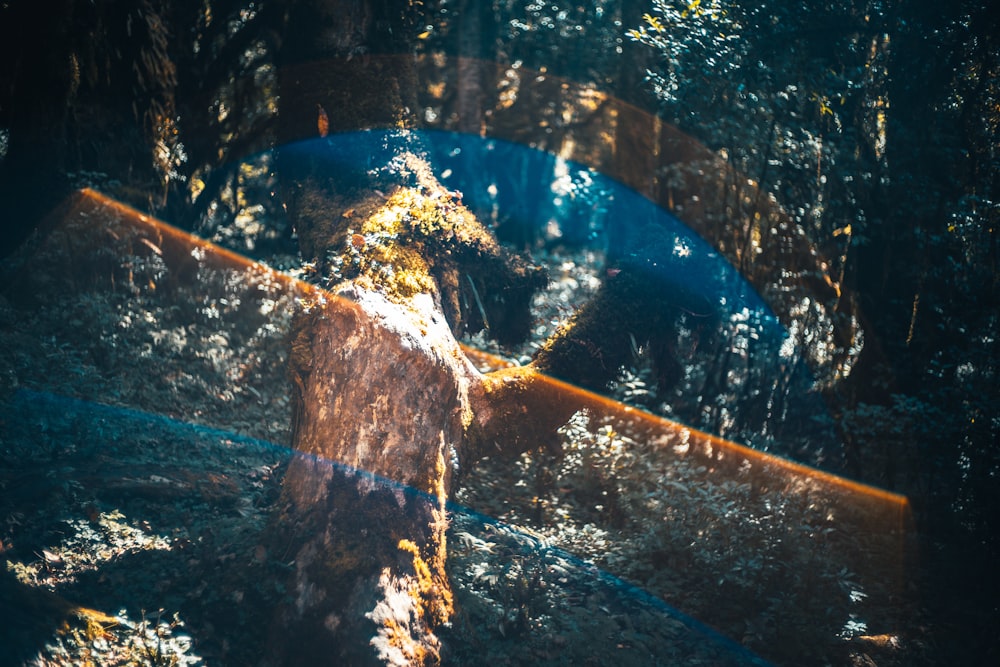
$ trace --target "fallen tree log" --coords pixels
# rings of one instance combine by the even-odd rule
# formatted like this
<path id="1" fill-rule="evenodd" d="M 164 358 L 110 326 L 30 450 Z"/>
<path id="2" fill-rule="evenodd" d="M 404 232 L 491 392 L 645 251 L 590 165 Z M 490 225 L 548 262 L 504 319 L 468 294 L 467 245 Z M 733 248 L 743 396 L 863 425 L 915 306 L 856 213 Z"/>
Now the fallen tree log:
<path id="1" fill-rule="evenodd" d="M 282 637 L 295 637 L 280 650 L 284 662 L 293 651 L 296 660 L 334 654 L 356 663 L 431 664 L 439 660 L 439 643 L 433 630 L 450 619 L 453 604 L 446 574 L 445 504 L 461 471 L 483 455 L 511 456 L 554 442 L 556 431 L 576 409 L 573 403 L 544 390 L 535 367 L 513 368 L 484 376 L 465 356 L 454 334 L 501 321 L 508 337 L 526 330 L 531 295 L 545 280 L 543 272 L 502 249 L 455 195 L 442 187 L 417 155 L 400 155 L 375 181 L 353 190 L 344 187 L 344 174 L 328 176 L 336 185 L 316 186 L 299 201 L 311 221 L 309 237 L 327 239 L 327 260 L 319 271 L 331 285 L 331 297 L 320 293 L 296 320 L 291 343 L 290 372 L 294 387 L 293 447 L 300 452 L 285 477 L 283 511 L 277 526 L 298 526 L 293 535 L 278 528 L 278 541 L 294 544 L 296 602 L 281 612 Z M 416 490 L 416 496 L 375 484 L 352 487 L 324 467 L 331 460 Z M 364 507 L 365 539 L 358 540 L 357 507 Z M 485 294 L 505 296 L 484 306 L 477 283 Z"/>

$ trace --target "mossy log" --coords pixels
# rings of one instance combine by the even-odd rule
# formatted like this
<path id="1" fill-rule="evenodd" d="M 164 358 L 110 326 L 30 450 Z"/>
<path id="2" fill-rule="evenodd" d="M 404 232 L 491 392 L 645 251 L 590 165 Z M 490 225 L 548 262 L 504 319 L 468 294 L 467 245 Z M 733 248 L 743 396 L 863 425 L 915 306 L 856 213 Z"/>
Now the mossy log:
<path id="1" fill-rule="evenodd" d="M 332 295 L 309 303 L 293 327 L 290 373 L 295 396 L 293 445 L 301 454 L 291 463 L 285 479 L 282 509 L 271 530 L 275 548 L 289 554 L 295 564 L 292 579 L 293 602 L 280 610 L 273 649 L 275 662 L 330 660 L 362 664 L 435 664 L 441 657 L 435 630 L 453 615 L 451 590 L 446 574 L 446 503 L 461 472 L 483 456 L 512 456 L 553 442 L 557 430 L 576 409 L 566 396 L 548 391 L 534 366 L 516 367 L 489 374 L 480 373 L 464 353 L 455 335 L 488 326 L 493 336 L 510 340 L 527 334 L 531 296 L 545 281 L 544 272 L 502 248 L 454 194 L 441 187 L 420 157 L 406 153 L 395 162 L 402 167 L 346 188 L 349 177 L 331 175 L 323 184 L 311 179 L 298 195 L 302 218 L 310 221 L 302 242 L 317 256 L 317 273 Z"/>
<path id="2" fill-rule="evenodd" d="M 453 614 L 450 587 L 446 575 L 445 504 L 461 471 L 482 455 L 514 454 L 546 444 L 574 410 L 572 404 L 541 388 L 535 368 L 514 368 L 497 375 L 481 375 L 465 356 L 455 337 L 485 329 L 500 342 L 519 341 L 529 332 L 531 295 L 547 281 L 544 272 L 505 250 L 461 203 L 461 197 L 438 184 L 416 146 L 412 153 L 401 151 L 387 164 L 334 170 L 278 152 L 277 166 L 285 205 L 298 234 L 301 254 L 314 265 L 317 280 L 338 296 L 315 304 L 294 325 L 290 371 L 295 393 L 293 444 L 301 453 L 290 466 L 284 484 L 282 507 L 272 527 L 273 547 L 294 560 L 290 602 L 277 612 L 270 661 L 287 664 L 434 664 L 441 659 L 435 630 Z M 297 36 L 283 47 L 279 143 L 372 127 L 408 127 L 417 102 L 413 61 L 391 68 L 369 54 L 381 47 L 397 48 L 393 21 L 408 21 L 406 12 L 359 0 L 316 0 L 298 4 L 290 14 L 288 32 Z M 348 465 L 364 474 L 346 473 L 329 462 Z"/>

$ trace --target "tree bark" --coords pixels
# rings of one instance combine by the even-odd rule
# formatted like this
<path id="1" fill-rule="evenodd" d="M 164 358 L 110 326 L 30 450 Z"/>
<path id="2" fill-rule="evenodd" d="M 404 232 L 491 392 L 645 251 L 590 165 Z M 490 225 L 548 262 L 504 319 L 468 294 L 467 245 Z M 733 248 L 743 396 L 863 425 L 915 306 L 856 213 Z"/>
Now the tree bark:
<path id="1" fill-rule="evenodd" d="M 466 357 L 454 336 L 489 325 L 494 336 L 516 338 L 527 334 L 531 296 L 545 282 L 544 272 L 503 250 L 458 198 L 439 184 L 419 156 L 400 150 L 389 162 L 333 173 L 319 164 L 304 163 L 279 152 L 279 170 L 287 210 L 298 232 L 304 258 L 313 259 L 334 293 L 309 304 L 294 326 L 290 367 L 295 396 L 293 445 L 300 453 L 288 468 L 281 507 L 271 529 L 272 547 L 295 563 L 290 588 L 295 600 L 277 612 L 270 657 L 277 663 L 434 664 L 440 660 L 440 643 L 434 632 L 454 613 L 446 572 L 446 503 L 459 472 L 484 454 L 512 455 L 548 442 L 573 411 L 572 405 L 545 392 L 533 368 L 511 369 L 496 375 L 481 375 Z M 281 137 L 285 141 L 337 131 L 409 126 L 414 70 L 406 66 L 392 68 L 368 52 L 379 27 L 396 19 L 375 2 L 301 2 L 291 13 L 288 44 L 292 44 L 281 77 Z M 483 302 L 479 294 L 504 295 Z"/>
<path id="2" fill-rule="evenodd" d="M 459 301 L 463 282 L 502 283 L 529 296 L 539 273 L 503 252 L 470 213 L 429 177 L 427 171 L 416 185 L 398 185 L 384 202 L 377 192 L 350 202 L 352 210 L 367 212 L 366 219 L 346 218 L 335 205 L 325 208 L 336 228 L 322 227 L 331 245 L 318 248 L 346 259 L 341 265 L 360 267 L 337 285 L 329 299 L 312 304 L 296 323 L 290 365 L 295 388 L 294 447 L 303 454 L 291 465 L 285 480 L 285 509 L 278 525 L 308 527 L 294 534 L 310 536 L 300 541 L 279 529 L 275 537 L 295 549 L 295 590 L 327 590 L 322 596 L 305 595 L 283 614 L 280 626 L 293 630 L 296 661 L 305 646 L 314 646 L 305 656 L 328 652 L 327 643 L 345 660 L 394 664 L 430 664 L 437 661 L 439 645 L 433 630 L 451 617 L 451 594 L 446 575 L 445 506 L 459 472 L 484 454 L 513 455 L 548 442 L 573 411 L 573 405 L 546 391 L 530 366 L 483 376 L 467 359 L 453 334 L 466 320 Z M 410 219 L 410 229 L 396 229 L 393 240 L 381 245 L 378 223 Z M 350 483 L 328 462 L 335 462 L 379 478 L 357 477 Z M 361 516 L 366 537 L 359 540 L 355 529 Z M 527 299 L 515 305 L 527 312 Z"/>

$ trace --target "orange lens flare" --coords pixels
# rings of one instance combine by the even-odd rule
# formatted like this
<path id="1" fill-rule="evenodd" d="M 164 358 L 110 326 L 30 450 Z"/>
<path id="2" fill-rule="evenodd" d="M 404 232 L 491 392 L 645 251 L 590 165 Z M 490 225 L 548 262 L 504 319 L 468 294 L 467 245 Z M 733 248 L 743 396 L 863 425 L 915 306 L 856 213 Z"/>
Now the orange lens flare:
<path id="1" fill-rule="evenodd" d="M 704 458 L 719 475 L 750 462 L 755 474 L 776 479 L 808 479 L 838 498 L 838 505 L 864 516 L 901 527 L 909 523 L 910 507 L 906 497 L 766 453 L 625 405 L 559 380 L 539 374 L 538 379 L 551 391 L 602 417 L 626 424 L 637 436 L 652 438 L 683 433 L 691 444 L 691 453 Z M 191 257 L 196 254 L 203 265 L 233 268 L 260 276 L 265 275 L 303 299 L 337 302 L 339 306 L 355 309 L 354 304 L 327 291 L 194 236 L 91 189 L 85 189 L 76 194 L 67 217 L 85 218 L 98 222 L 108 220 L 107 211 L 114 212 L 112 219 L 146 233 L 139 241 L 152 252 L 169 257 Z M 502 368 L 510 366 L 510 362 L 480 350 L 462 347 L 468 357 L 480 367 Z"/>
<path id="2" fill-rule="evenodd" d="M 468 362 L 500 380 L 507 373 L 520 376 L 530 388 L 523 405 L 538 411 L 551 410 L 561 418 L 583 411 L 590 434 L 619 439 L 623 449 L 634 446 L 638 466 L 622 471 L 612 466 L 600 472 L 621 483 L 642 485 L 634 504 L 635 524 L 622 530 L 621 539 L 645 547 L 644 536 L 653 540 L 636 558 L 648 558 L 656 573 L 649 586 L 653 593 L 710 624 L 726 625 L 732 619 L 713 615 L 716 605 L 688 610 L 684 596 L 671 597 L 678 590 L 699 589 L 699 595 L 722 596 L 748 618 L 754 618 L 763 596 L 785 596 L 791 605 L 803 605 L 816 595 L 823 597 L 822 610 L 800 610 L 810 622 L 842 624 L 858 613 L 877 632 L 892 632 L 905 624 L 893 615 L 911 594 L 908 573 L 912 563 L 911 508 L 905 497 L 765 453 L 639 410 L 526 368 L 512 368 L 510 363 L 480 350 L 462 348 Z M 129 303 L 127 317 L 142 317 L 145 308 L 196 313 L 196 339 L 221 334 L 222 339 L 251 335 L 268 317 L 277 330 L 274 344 L 279 345 L 295 311 L 322 304 L 331 313 L 368 317 L 356 303 L 194 236 L 92 190 L 82 190 L 60 209 L 55 226 L 37 249 L 40 292 L 18 295 L 44 303 L 47 294 L 109 290 L 118 303 Z M 205 374 L 209 392 L 225 393 L 234 380 L 223 373 Z M 179 354 L 173 367 L 151 367 L 148 373 L 163 376 L 189 370 L 187 358 Z M 573 530 L 571 514 L 556 514 L 544 529 Z M 280 358 L 265 382 L 291 382 Z M 550 500 L 559 511 L 576 512 L 573 499 L 563 506 L 562 489 Z M 226 300 L 230 305 L 220 318 L 205 313 Z M 189 323 L 182 319 L 169 325 L 184 330 Z M 782 572 L 782 584 L 771 582 L 775 572 Z M 740 572 L 747 562 L 765 565 Z M 598 527 L 614 537 L 617 527 Z M 646 495 L 655 497 L 649 506 L 640 505 Z M 744 588 L 724 584 L 736 578 Z M 268 302 L 279 305 L 272 310 L 261 308 Z M 238 300 L 247 311 L 231 307 Z M 203 402 L 209 412 L 217 403 Z M 294 340 L 286 352 L 295 355 Z"/>

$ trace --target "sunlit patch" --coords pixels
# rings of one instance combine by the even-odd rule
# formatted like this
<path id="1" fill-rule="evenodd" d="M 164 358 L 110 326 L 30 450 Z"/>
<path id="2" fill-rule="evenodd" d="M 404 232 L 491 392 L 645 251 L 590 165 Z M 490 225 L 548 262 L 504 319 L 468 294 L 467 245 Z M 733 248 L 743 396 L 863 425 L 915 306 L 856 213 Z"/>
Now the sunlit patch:
<path id="1" fill-rule="evenodd" d="M 863 634 L 868 631 L 868 626 L 866 622 L 857 618 L 853 617 L 844 624 L 839 636 L 846 639 L 856 637 Z"/>
<path id="2" fill-rule="evenodd" d="M 155 534 L 148 525 L 136 525 L 119 510 L 108 512 L 95 512 L 91 518 L 66 519 L 67 534 L 59 543 L 40 550 L 38 561 L 24 563 L 8 561 L 8 567 L 22 583 L 33 586 L 44 586 L 52 588 L 73 583 L 83 574 L 99 570 L 103 565 L 127 556 L 150 550 L 169 551 L 172 547 L 170 538 Z M 150 484 L 170 483 L 166 478 L 148 480 Z"/>

